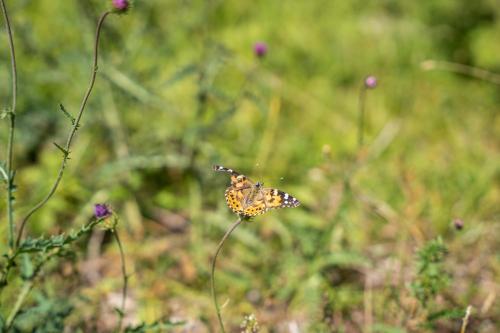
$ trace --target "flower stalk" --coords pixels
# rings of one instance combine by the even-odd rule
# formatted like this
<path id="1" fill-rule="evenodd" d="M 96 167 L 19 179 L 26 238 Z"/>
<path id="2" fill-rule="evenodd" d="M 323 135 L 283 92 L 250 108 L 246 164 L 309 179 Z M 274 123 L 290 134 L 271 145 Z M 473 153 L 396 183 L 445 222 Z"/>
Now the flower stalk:
<path id="1" fill-rule="evenodd" d="M 68 136 L 65 146 L 62 150 L 65 152 L 55 181 L 51 188 L 45 197 L 28 212 L 22 221 L 18 233 L 16 243 L 16 247 L 19 246 L 25 226 L 33 214 L 41 208 L 49 201 L 56 191 L 63 176 L 69 157 L 71 146 L 77 130 L 78 130 L 82 116 L 94 86 L 98 69 L 98 49 L 101 30 L 104 22 L 107 16 L 113 12 L 109 11 L 105 11 L 101 16 L 98 22 L 96 30 L 92 68 L 90 82 L 81 104 L 80 108 Z"/>
<path id="2" fill-rule="evenodd" d="M 231 234 L 239 225 L 242 221 L 241 215 L 229 228 L 226 232 L 218 245 L 214 256 L 212 261 L 211 272 L 211 287 L 212 297 L 216 311 L 220 328 L 222 333 L 225 333 L 224 325 L 217 300 L 217 296 L 215 288 L 215 271 L 216 263 L 218 255 L 227 239 Z"/>
<path id="3" fill-rule="evenodd" d="M 7 186 L 6 197 L 8 228 L 8 237 L 9 247 L 12 251 L 14 247 L 14 228 L 13 205 L 14 176 L 13 167 L 13 150 L 15 126 L 17 95 L 17 70 L 14 44 L 13 39 L 13 34 L 11 28 L 7 9 L 4 0 L 0 0 L 0 7 L 1 7 L 7 33 L 10 53 L 11 63 L 12 89 L 12 103 L 11 108 L 8 112 L 9 122 L 9 130 L 7 150 L 6 179 Z"/>

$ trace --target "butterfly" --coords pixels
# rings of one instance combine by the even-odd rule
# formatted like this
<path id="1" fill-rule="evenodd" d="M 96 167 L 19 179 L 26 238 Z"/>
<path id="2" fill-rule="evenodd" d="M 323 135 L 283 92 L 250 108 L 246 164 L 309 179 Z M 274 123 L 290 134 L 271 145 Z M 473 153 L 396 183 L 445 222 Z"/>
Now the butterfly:
<path id="1" fill-rule="evenodd" d="M 231 174 L 231 185 L 225 190 L 225 196 L 228 207 L 235 213 L 243 217 L 253 217 L 264 213 L 271 209 L 290 207 L 296 207 L 301 204 L 297 199 L 289 194 L 277 189 L 269 188 L 264 188 L 261 182 L 254 183 L 247 177 L 231 169 L 218 165 L 214 165 L 214 171 L 225 172 Z"/>

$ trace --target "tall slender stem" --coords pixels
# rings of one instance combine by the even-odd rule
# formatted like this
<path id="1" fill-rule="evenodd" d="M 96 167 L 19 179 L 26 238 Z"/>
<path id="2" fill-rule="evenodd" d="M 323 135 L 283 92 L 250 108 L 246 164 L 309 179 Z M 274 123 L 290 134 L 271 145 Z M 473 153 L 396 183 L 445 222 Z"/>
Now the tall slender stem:
<path id="1" fill-rule="evenodd" d="M 9 246 L 12 250 L 14 246 L 14 231 L 13 208 L 12 204 L 13 202 L 13 198 L 12 194 L 14 186 L 13 173 L 13 149 L 15 125 L 16 108 L 17 98 L 17 69 L 13 36 L 7 10 L 4 0 L 0 0 L 0 4 L 5 22 L 5 27 L 7 32 L 11 59 L 12 85 L 12 103 L 11 110 L 9 110 L 9 131 L 7 153 L 7 163 L 6 167 L 7 179 L 7 216 L 9 227 Z"/>
<path id="2" fill-rule="evenodd" d="M 242 221 L 240 216 L 230 227 L 226 232 L 217 247 L 214 257 L 212 261 L 211 274 L 211 288 L 212 296 L 215 307 L 217 314 L 220 327 L 222 333 L 225 333 L 224 325 L 222 319 L 219 306 L 217 301 L 217 297 L 215 289 L 215 272 L 216 262 L 218 255 L 222 248 L 225 241 Z"/>
<path id="3" fill-rule="evenodd" d="M 122 297 L 121 308 L 120 310 L 121 312 L 119 316 L 119 321 L 118 323 L 116 332 L 121 332 L 122 328 L 123 318 L 125 310 L 125 305 L 127 294 L 128 282 L 128 278 L 126 270 L 125 257 L 123 248 L 118 233 L 116 229 L 113 229 L 112 231 L 119 248 L 120 253 L 121 265 L 122 274 L 123 278 Z"/>
<path id="4" fill-rule="evenodd" d="M 498 85 L 500 85 L 500 75 L 496 73 L 488 71 L 483 69 L 458 63 L 443 61 L 431 60 L 427 60 L 421 63 L 421 68 L 426 71 L 433 70 L 440 70 L 452 72 L 461 74 L 476 78 L 482 80 Z"/>
<path id="5" fill-rule="evenodd" d="M 359 148 L 363 145 L 364 141 L 364 132 L 365 110 L 365 102 L 366 90 L 367 90 L 364 84 L 363 84 L 360 90 L 358 102 L 359 111 L 358 118 L 359 116 L 358 123 L 358 148 Z"/>
<path id="6" fill-rule="evenodd" d="M 33 214 L 47 203 L 56 191 L 61 180 L 68 160 L 71 146 L 72 143 L 77 130 L 80 124 L 81 119 L 94 85 L 98 68 L 98 50 L 100 34 L 104 19 L 112 12 L 108 11 L 102 14 L 98 22 L 96 30 L 92 69 L 90 82 L 81 104 L 79 111 L 67 139 L 65 147 L 65 153 L 57 175 L 57 177 L 53 185 L 46 196 L 27 213 L 21 223 L 16 242 L 16 247 L 19 246 L 25 225 Z"/>

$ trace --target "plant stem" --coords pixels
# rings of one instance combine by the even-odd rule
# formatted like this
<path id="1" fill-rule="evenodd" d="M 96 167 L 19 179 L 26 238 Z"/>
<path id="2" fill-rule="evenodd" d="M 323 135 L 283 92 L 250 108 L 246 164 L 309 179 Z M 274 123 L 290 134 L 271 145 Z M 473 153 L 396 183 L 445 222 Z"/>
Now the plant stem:
<path id="1" fill-rule="evenodd" d="M 96 30 L 93 59 L 93 63 L 90 82 L 86 92 L 84 96 L 78 113 L 72 128 L 68 136 L 64 150 L 65 152 L 63 159 L 58 172 L 56 180 L 46 196 L 27 213 L 21 223 L 16 242 L 16 247 L 19 246 L 25 225 L 33 214 L 47 203 L 56 191 L 61 180 L 68 160 L 71 146 L 75 135 L 78 128 L 89 97 L 92 91 L 95 82 L 98 69 L 98 50 L 100 34 L 104 19 L 112 12 L 108 11 L 102 14 L 98 22 Z"/>
<path id="2" fill-rule="evenodd" d="M 498 85 L 500 85 L 500 75 L 483 69 L 462 64 L 458 63 L 443 61 L 427 60 L 421 63 L 421 68 L 424 70 L 440 70 L 452 72 L 461 74 L 476 78 L 482 80 Z"/>
<path id="3" fill-rule="evenodd" d="M 471 313 L 472 308 L 473 307 L 469 305 L 466 309 L 466 312 L 464 317 L 462 321 L 462 325 L 461 328 L 460 333 L 466 333 L 466 326 L 467 328 L 469 318 Z"/>
<path id="4" fill-rule="evenodd" d="M 358 101 L 358 106 L 359 108 L 358 112 L 359 116 L 358 123 L 358 148 L 359 148 L 363 145 L 364 141 L 364 128 L 365 108 L 365 104 L 366 90 L 367 90 L 364 84 L 363 84 L 360 90 Z"/>
<path id="5" fill-rule="evenodd" d="M 215 272 L 216 262 L 219 252 L 220 252 L 225 241 L 242 221 L 240 216 L 230 227 L 226 232 L 218 245 L 212 262 L 211 273 L 211 288 L 212 296 L 215 307 L 217 314 L 220 327 L 222 333 L 225 333 L 224 325 L 222 319 L 219 306 L 217 301 L 217 297 L 215 289 Z"/>
<path id="6" fill-rule="evenodd" d="M 18 313 L 25 299 L 31 290 L 33 286 L 34 282 L 33 280 L 26 280 L 24 283 L 23 287 L 19 294 L 15 304 L 6 321 L 5 326 L 8 330 L 12 324 Z"/>
<path id="7" fill-rule="evenodd" d="M 0 0 L 0 4 L 4 18 L 6 31 L 7 31 L 10 53 L 11 61 L 12 83 L 12 104 L 11 109 L 9 112 L 9 131 L 7 153 L 7 163 L 6 167 L 7 179 L 7 215 L 9 227 L 9 246 L 12 251 L 14 245 L 14 231 L 13 208 L 12 206 L 13 200 L 12 192 L 14 187 L 13 172 L 13 148 L 14 138 L 17 95 L 17 71 L 14 45 L 12 32 L 6 6 L 4 0 Z"/>
<path id="8" fill-rule="evenodd" d="M 121 261 L 121 267 L 123 279 L 122 297 L 121 308 L 121 312 L 120 314 L 116 332 L 121 332 L 122 328 L 122 324 L 125 310 L 125 305 L 127 294 L 128 282 L 128 278 L 126 270 L 125 257 L 124 252 L 118 233 L 116 229 L 113 229 L 112 231 L 119 248 Z"/>

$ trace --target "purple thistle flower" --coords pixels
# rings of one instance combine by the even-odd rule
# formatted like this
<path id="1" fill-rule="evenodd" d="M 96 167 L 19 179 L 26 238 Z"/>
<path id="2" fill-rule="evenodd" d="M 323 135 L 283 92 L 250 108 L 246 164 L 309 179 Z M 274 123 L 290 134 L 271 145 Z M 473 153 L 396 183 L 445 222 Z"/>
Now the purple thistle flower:
<path id="1" fill-rule="evenodd" d="M 94 214 L 97 219 L 102 219 L 107 217 L 111 215 L 112 213 L 110 209 L 107 204 L 95 204 L 94 209 Z"/>
<path id="2" fill-rule="evenodd" d="M 129 7 L 129 1 L 127 0 L 112 0 L 112 4 L 114 9 L 118 11 L 126 11 Z"/>
<path id="3" fill-rule="evenodd" d="M 265 56 L 267 52 L 268 48 L 266 43 L 262 42 L 256 42 L 254 46 L 254 52 L 257 57 L 261 58 Z"/>
<path id="4" fill-rule="evenodd" d="M 453 224 L 456 229 L 458 230 L 462 230 L 464 226 L 464 221 L 461 219 L 457 218 L 453 220 Z"/>
<path id="5" fill-rule="evenodd" d="M 372 89 L 376 88 L 377 84 L 377 78 L 375 76 L 371 75 L 366 77 L 364 83 L 366 88 L 371 89 Z"/>

